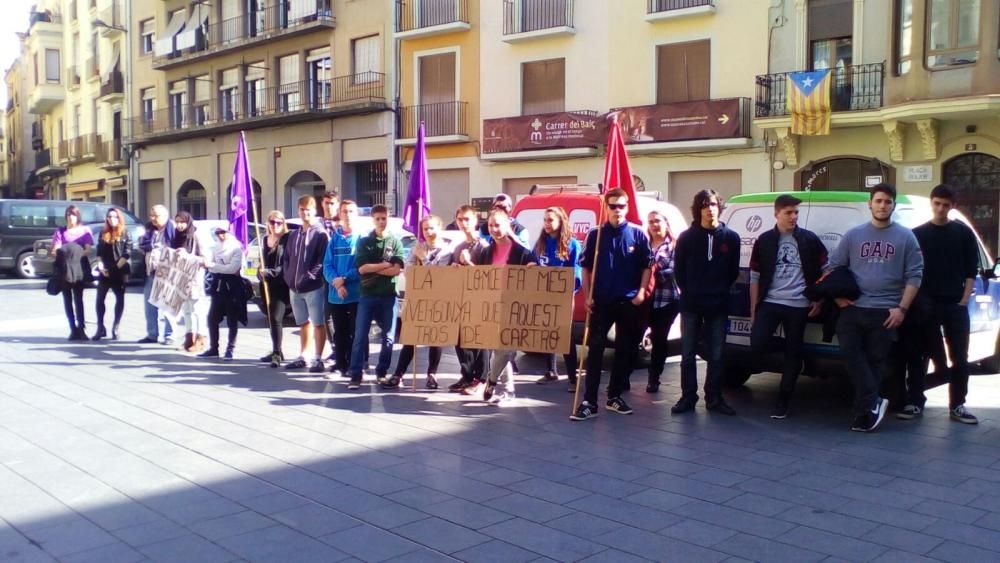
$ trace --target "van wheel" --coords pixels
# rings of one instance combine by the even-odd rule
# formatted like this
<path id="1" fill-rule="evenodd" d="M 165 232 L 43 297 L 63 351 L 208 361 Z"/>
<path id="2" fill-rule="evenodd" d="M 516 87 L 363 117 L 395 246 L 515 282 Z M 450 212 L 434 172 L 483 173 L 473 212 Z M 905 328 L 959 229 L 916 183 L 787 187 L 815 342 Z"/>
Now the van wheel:
<path id="1" fill-rule="evenodd" d="M 18 255 L 16 259 L 14 272 L 20 279 L 37 279 L 38 275 L 34 266 L 34 254 L 30 251 L 25 251 Z"/>
<path id="2" fill-rule="evenodd" d="M 735 366 L 727 366 L 724 371 L 722 379 L 723 385 L 729 387 L 739 387 L 744 385 L 748 381 L 752 374 L 750 370 L 743 367 Z"/>

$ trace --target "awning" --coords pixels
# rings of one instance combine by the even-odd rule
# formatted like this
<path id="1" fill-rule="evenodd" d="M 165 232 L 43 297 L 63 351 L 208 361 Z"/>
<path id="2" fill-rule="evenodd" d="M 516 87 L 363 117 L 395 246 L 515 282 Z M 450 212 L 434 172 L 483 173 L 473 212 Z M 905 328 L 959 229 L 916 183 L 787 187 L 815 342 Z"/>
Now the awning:
<path id="1" fill-rule="evenodd" d="M 110 82 L 111 74 L 117 70 L 120 59 L 120 49 L 118 43 L 114 41 L 110 58 L 102 73 L 102 83 L 106 84 Z"/>
<path id="2" fill-rule="evenodd" d="M 67 198 L 78 197 L 86 197 L 91 192 L 96 191 L 101 189 L 101 180 L 84 182 L 68 185 L 66 187 L 66 192 Z"/>
<path id="3" fill-rule="evenodd" d="M 116 176 L 105 179 L 105 184 L 108 188 L 117 189 L 125 189 L 127 186 L 127 176 Z"/>
<path id="4" fill-rule="evenodd" d="M 173 14 L 167 26 L 163 31 L 159 39 L 157 39 L 154 48 L 154 54 L 157 56 L 163 56 L 171 54 L 174 50 L 174 41 L 175 37 L 183 28 L 185 23 L 185 19 L 183 10 L 179 10 Z"/>
<path id="5" fill-rule="evenodd" d="M 201 4 L 197 4 L 192 7 L 192 15 L 188 20 L 184 30 L 177 35 L 175 48 L 178 50 L 195 47 L 197 43 L 197 35 L 202 26 L 207 24 L 210 10 L 208 6 Z"/>

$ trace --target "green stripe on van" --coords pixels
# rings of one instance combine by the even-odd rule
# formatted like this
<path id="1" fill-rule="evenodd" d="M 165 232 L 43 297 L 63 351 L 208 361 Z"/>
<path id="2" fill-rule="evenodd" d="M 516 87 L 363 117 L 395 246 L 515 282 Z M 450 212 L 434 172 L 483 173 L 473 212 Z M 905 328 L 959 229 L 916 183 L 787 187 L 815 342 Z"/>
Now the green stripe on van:
<path id="1" fill-rule="evenodd" d="M 733 196 L 726 201 L 727 204 L 746 203 L 772 203 L 778 196 L 786 194 L 791 195 L 808 203 L 816 203 L 847 202 L 853 203 L 869 201 L 869 193 L 852 191 L 789 191 L 787 192 L 771 192 L 748 194 L 744 194 Z M 904 194 L 898 194 L 896 203 L 910 203 L 910 199 Z"/>

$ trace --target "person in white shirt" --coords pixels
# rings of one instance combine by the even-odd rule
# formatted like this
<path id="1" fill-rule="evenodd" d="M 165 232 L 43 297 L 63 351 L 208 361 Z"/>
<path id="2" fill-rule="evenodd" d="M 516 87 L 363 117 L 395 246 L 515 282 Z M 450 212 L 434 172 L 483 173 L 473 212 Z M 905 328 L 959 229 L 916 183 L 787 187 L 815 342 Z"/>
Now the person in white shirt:
<path id="1" fill-rule="evenodd" d="M 240 272 L 243 261 L 242 245 L 224 228 L 220 227 L 214 231 L 219 241 L 213 248 L 211 254 L 204 258 L 204 266 L 211 275 L 210 289 L 211 301 L 208 320 L 210 347 L 198 357 L 219 357 L 219 325 L 224 317 L 228 320 L 228 341 L 223 360 L 232 361 L 239 323 L 247 324 L 247 298 Z"/>

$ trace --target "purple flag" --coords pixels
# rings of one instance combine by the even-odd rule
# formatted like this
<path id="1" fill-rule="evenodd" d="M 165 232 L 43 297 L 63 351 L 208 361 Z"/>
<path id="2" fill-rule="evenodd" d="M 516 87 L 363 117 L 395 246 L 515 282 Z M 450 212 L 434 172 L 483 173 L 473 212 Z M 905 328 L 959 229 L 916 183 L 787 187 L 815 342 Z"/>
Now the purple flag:
<path id="1" fill-rule="evenodd" d="M 431 213 L 428 174 L 426 166 L 425 143 L 425 127 L 422 121 L 418 128 L 416 145 L 410 173 L 406 201 L 403 212 L 404 228 L 416 235 L 418 240 L 423 240 L 424 236 L 420 227 L 420 221 Z"/>
<path id="2" fill-rule="evenodd" d="M 250 171 L 244 136 L 241 131 L 235 165 L 231 193 L 230 207 L 228 215 L 230 232 L 238 239 L 245 251 L 248 243 L 248 226 L 247 211 L 253 203 L 252 199 L 253 195 Z"/>

